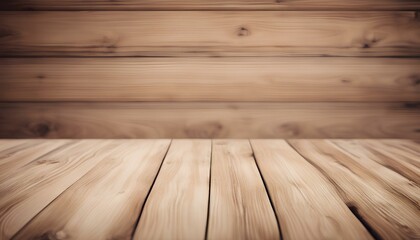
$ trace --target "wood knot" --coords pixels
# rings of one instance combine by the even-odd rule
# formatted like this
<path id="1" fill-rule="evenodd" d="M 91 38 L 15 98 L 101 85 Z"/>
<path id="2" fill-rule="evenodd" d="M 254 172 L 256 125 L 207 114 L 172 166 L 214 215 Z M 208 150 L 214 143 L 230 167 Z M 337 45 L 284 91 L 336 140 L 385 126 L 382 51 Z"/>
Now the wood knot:
<path id="1" fill-rule="evenodd" d="M 404 107 L 408 109 L 415 109 L 420 108 L 420 102 L 406 102 L 408 103 L 404 103 Z"/>
<path id="2" fill-rule="evenodd" d="M 107 49 L 109 50 L 107 51 L 113 52 L 117 47 L 119 40 L 119 38 L 113 38 L 105 36 L 104 35 L 101 42 L 103 47 Z"/>
<path id="3" fill-rule="evenodd" d="M 367 49 L 372 47 L 373 45 L 377 44 L 380 40 L 374 37 L 372 39 L 368 39 L 364 40 L 361 44 L 361 48 L 363 49 Z"/>
<path id="4" fill-rule="evenodd" d="M 414 86 L 420 85 L 420 76 L 418 75 L 411 75 L 409 78 L 411 85 Z"/>
<path id="5" fill-rule="evenodd" d="M 214 138 L 222 136 L 223 128 L 222 124 L 218 122 L 204 122 L 192 126 L 186 127 L 185 132 L 188 137 L 195 138 Z"/>
<path id="6" fill-rule="evenodd" d="M 9 37 L 15 35 L 17 34 L 13 31 L 13 30 L 5 28 L 0 28 L 0 38 L 4 38 Z"/>
<path id="7" fill-rule="evenodd" d="M 299 136 L 301 132 L 300 129 L 299 125 L 295 123 L 285 123 L 281 125 L 280 125 L 278 129 L 279 129 L 281 133 L 286 135 L 290 137 L 294 137 Z"/>
<path id="8" fill-rule="evenodd" d="M 242 37 L 251 35 L 250 34 L 250 32 L 246 27 L 242 26 L 238 28 L 237 32 L 237 36 Z"/>
<path id="9" fill-rule="evenodd" d="M 45 137 L 51 132 L 53 128 L 51 124 L 47 122 L 39 122 L 41 123 L 37 123 L 29 125 L 29 129 L 33 136 L 34 135 L 36 137 Z"/>
<path id="10" fill-rule="evenodd" d="M 370 44 L 368 43 L 364 43 L 362 46 L 363 50 L 364 49 L 370 48 Z"/>

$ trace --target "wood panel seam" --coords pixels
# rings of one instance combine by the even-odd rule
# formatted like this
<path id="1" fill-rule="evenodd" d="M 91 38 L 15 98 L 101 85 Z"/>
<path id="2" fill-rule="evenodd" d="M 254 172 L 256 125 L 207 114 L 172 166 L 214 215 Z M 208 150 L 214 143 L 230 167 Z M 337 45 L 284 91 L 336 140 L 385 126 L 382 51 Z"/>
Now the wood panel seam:
<path id="1" fill-rule="evenodd" d="M 265 180 L 263 175 L 261 171 L 257 161 L 256 158 L 253 146 L 250 139 L 248 139 L 248 144 L 250 145 L 252 152 L 252 157 L 255 163 L 258 170 L 260 176 L 262 180 L 266 193 L 269 199 L 270 205 L 275 216 L 280 237 L 281 240 L 284 239 L 280 223 L 279 216 L 276 210 L 275 209 L 271 194 L 267 186 L 266 180 Z"/>
<path id="2" fill-rule="evenodd" d="M 165 153 L 163 157 L 157 172 L 150 187 L 148 191 L 141 207 L 134 225 L 134 228 L 132 229 L 132 233 L 130 234 L 131 238 L 129 239 L 133 239 L 140 221 L 140 219 L 147 201 L 148 201 L 149 197 L 157 178 L 158 178 L 159 174 L 164 162 L 167 155 L 172 144 L 173 139 L 170 139 L 170 141 L 167 148 Z"/>

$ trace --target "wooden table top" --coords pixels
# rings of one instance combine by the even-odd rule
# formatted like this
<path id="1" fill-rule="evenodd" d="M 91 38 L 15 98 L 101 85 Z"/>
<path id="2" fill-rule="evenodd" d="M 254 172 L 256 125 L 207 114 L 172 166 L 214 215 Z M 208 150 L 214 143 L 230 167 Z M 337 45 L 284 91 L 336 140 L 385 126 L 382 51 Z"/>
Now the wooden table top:
<path id="1" fill-rule="evenodd" d="M 156 139 L 152 140 L 0 140 L 0 239 L 241 239 L 411 239 L 420 238 L 420 167 L 420 143 L 411 140 L 223 140 Z"/>

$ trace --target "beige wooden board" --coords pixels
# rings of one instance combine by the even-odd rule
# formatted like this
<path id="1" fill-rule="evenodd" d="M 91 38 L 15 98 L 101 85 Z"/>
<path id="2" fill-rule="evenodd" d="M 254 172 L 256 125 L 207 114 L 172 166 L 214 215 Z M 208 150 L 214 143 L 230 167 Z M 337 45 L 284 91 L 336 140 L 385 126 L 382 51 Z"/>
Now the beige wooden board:
<path id="1" fill-rule="evenodd" d="M 208 235 L 208 239 L 279 239 L 280 235 L 275 215 L 253 156 L 252 150 L 248 140 L 213 140 L 211 176 L 211 182 Z"/>
<path id="2" fill-rule="evenodd" d="M 410 200 L 420 210 L 420 192 L 419 183 L 405 177 L 397 170 L 402 168 L 398 160 L 385 158 L 380 154 L 374 154 L 378 152 L 368 150 L 357 142 L 346 140 L 333 140 L 332 142 L 343 152 L 350 157 L 354 161 L 347 161 L 345 165 L 351 167 L 352 171 L 366 179 L 370 179 L 370 181 L 375 181 L 394 192 Z M 416 167 L 412 167 L 409 172 L 418 171 L 420 170 Z"/>
<path id="3" fill-rule="evenodd" d="M 143 209 L 138 226 L 133 239 L 204 239 L 206 227 L 209 191 L 211 144 L 211 140 L 173 140 L 151 191 Z"/>
<path id="4" fill-rule="evenodd" d="M 378 182 L 378 180 L 370 176 L 370 169 L 359 169 L 352 158 L 346 154 L 330 142 L 323 140 L 291 140 L 290 142 L 295 149 L 329 178 L 339 191 L 342 198 L 353 210 L 355 214 L 371 228 L 375 234 L 379 235 L 383 239 L 415 239 L 420 237 L 420 211 L 409 199 L 396 193 L 391 189 Z"/>
<path id="5" fill-rule="evenodd" d="M 19 174 L 19 168 L 23 167 L 28 164 L 32 162 L 37 160 L 54 151 L 58 151 L 72 143 L 71 141 L 67 140 L 55 140 L 51 141 L 33 140 L 27 140 L 25 143 L 17 146 L 0 152 L 0 182 L 4 181 L 7 177 L 14 175 Z"/>
<path id="6" fill-rule="evenodd" d="M 114 147 L 109 141 L 99 140 L 83 140 L 78 143 L 63 149 L 63 150 L 46 155 L 20 168 L 20 172 L 8 178 L 0 183 L 0 219 L 0 239 L 9 239 L 51 202 L 105 157 Z"/>
<path id="7" fill-rule="evenodd" d="M 420 22 L 415 11 L 401 12 L 365 12 L 350 12 L 262 11 L 132 11 L 127 12 L 117 11 L 85 11 L 67 12 L 46 11 L 44 12 L 1 12 L 0 17 L 1 39 L 0 54 L 8 56 L 161 56 L 201 55 L 210 56 L 380 56 L 420 56 Z"/>
<path id="8" fill-rule="evenodd" d="M 420 168 L 420 144 L 411 141 L 405 140 L 386 140 L 378 141 L 366 140 L 365 143 L 375 149 L 379 150 L 385 154 L 394 158 L 396 158 L 409 164 L 418 169 Z"/>
<path id="9" fill-rule="evenodd" d="M 170 140 L 112 140 L 119 146 L 95 167 L 62 194 L 18 233 L 15 239 L 35 239 L 39 238 L 58 239 L 64 238 L 79 239 L 130 239 L 136 225 L 138 216 L 144 201 L 162 162 L 164 156 L 169 146 Z"/>
<path id="10" fill-rule="evenodd" d="M 321 173 L 301 156 L 283 140 L 252 140 L 251 142 L 255 157 L 275 208 L 279 219 L 283 239 L 372 239 L 371 235 L 351 212 L 345 204 L 340 198 L 335 189 Z"/>
<path id="11" fill-rule="evenodd" d="M 416 0 L 355 0 L 351 1 L 331 0 L 309 0 L 287 1 L 259 0 L 214 0 L 210 1 L 206 0 L 161 0 L 157 1 L 153 0 L 119 0 L 118 2 L 106 0 L 84 1 L 86 0 L 21 0 L 17 1 L 0 1 L 0 10 L 364 10 L 416 10 L 420 9 L 420 3 Z"/>
<path id="12" fill-rule="evenodd" d="M 13 151 L 13 149 L 18 148 L 19 148 L 20 145 L 28 144 L 26 139 L 19 139 L 21 140 L 16 139 L 10 140 L 12 139 L 0 139 L 0 154 L 4 154 L 3 150 L 4 151 Z"/>
<path id="13" fill-rule="evenodd" d="M 0 137 L 27 138 L 37 138 L 41 137 L 52 138 L 247 138 L 251 137 L 258 138 L 414 138 L 419 138 L 420 116 L 419 105 L 410 103 L 260 103 L 139 103 L 0 103 L 0 111 L 4 114 L 0 120 Z"/>
<path id="14" fill-rule="evenodd" d="M 420 101 L 420 59 L 374 58 L 307 58 L 239 57 L 225 58 L 4 58 L 0 59 L 0 71 L 2 75 L 0 94 L 0 101 L 163 101 L 280 101 L 284 102 L 295 101 L 340 101 L 363 102 L 380 101 L 384 102 L 401 101 Z"/>

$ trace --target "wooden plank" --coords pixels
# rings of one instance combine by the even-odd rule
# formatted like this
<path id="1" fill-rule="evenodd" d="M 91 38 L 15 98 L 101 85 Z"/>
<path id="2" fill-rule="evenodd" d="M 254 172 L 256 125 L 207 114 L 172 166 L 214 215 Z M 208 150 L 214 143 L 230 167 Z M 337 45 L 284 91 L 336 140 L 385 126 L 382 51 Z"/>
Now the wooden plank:
<path id="1" fill-rule="evenodd" d="M 248 140 L 213 140 L 211 178 L 211 184 L 208 235 L 208 239 L 279 239 L 280 235 L 275 215 L 255 161 L 253 157 L 253 153 Z"/>
<path id="2" fill-rule="evenodd" d="M 157 173 L 170 142 L 169 140 L 112 140 L 119 146 L 94 168 L 51 203 L 48 207 L 39 214 L 15 236 L 15 239 L 59 239 L 69 237 L 73 239 L 130 239 L 131 235 L 135 228 L 140 210 Z"/>
<path id="3" fill-rule="evenodd" d="M 415 12 L 309 12 L 289 11 L 285 12 L 269 11 L 189 11 L 182 12 L 160 11 L 133 11 L 125 12 L 111 11 L 93 12 L 89 11 L 69 12 L 45 11 L 47 12 L 1 12 L 0 17 L 1 39 L 0 54 L 8 56 L 177 56 L 184 55 L 227 56 L 231 55 L 238 56 L 420 56 L 420 23 Z"/>
<path id="4" fill-rule="evenodd" d="M 133 239 L 204 239 L 207 219 L 207 214 L 209 190 L 211 144 L 211 140 L 173 140 L 171 146 L 143 209 L 138 226 Z"/>
<path id="5" fill-rule="evenodd" d="M 327 179 L 315 168 L 310 164 L 283 140 L 252 140 L 251 142 L 255 155 L 256 160 L 267 187 L 278 217 L 282 232 L 282 239 L 373 239 L 369 233 L 351 212 L 340 198 L 335 189 Z"/>
<path id="6" fill-rule="evenodd" d="M 52 201 L 76 181 L 91 169 L 111 151 L 115 147 L 109 141 L 99 140 L 83 140 L 78 143 L 62 150 L 63 151 L 54 152 L 38 159 L 20 168 L 20 172 L 8 178 L 0 183 L 0 190 L 2 197 L 0 200 L 0 239 L 9 239 L 14 235 Z"/>
<path id="7" fill-rule="evenodd" d="M 358 168 L 353 159 L 341 151 L 332 143 L 322 140 L 294 140 L 289 142 L 310 162 L 326 175 L 339 191 L 341 196 L 353 211 L 371 230 L 380 239 L 415 239 L 420 237 L 420 210 L 410 200 L 395 193 L 385 186 L 373 178 L 369 176 L 369 170 Z"/>
<path id="8" fill-rule="evenodd" d="M 17 147 L 19 147 L 19 145 L 23 145 L 27 144 L 28 140 L 26 139 L 6 139 L 0 139 L 0 154 L 4 154 L 1 152 L 6 151 L 7 151 Z"/>
<path id="9" fill-rule="evenodd" d="M 2 77 L 0 92 L 0 101 L 303 101 L 350 101 L 354 102 L 379 101 L 385 102 L 400 101 L 420 101 L 420 59 L 364 58 L 249 58 L 237 57 L 235 58 L 64 58 L 0 58 L 0 70 Z"/>
<path id="10" fill-rule="evenodd" d="M 416 10 L 420 9 L 420 3 L 416 0 L 406 0 L 402 1 L 392 0 L 383 0 L 379 1 L 375 0 L 355 0 L 351 1 L 329 0 L 310 0 L 288 1 L 256 0 L 215 0 L 211 1 L 199 0 L 162 0 L 158 1 L 150 0 L 119 0 L 118 2 L 106 0 L 97 0 L 87 2 L 83 0 L 20 0 L 18 1 L 0 1 L 0 9 L 3 10 L 364 10 Z"/>
<path id="11" fill-rule="evenodd" d="M 11 176 L 19 173 L 19 168 L 23 167 L 31 162 L 36 160 L 54 151 L 58 151 L 65 147 L 72 142 L 68 140 L 29 140 L 25 143 L 17 146 L 0 152 L 0 183 L 6 179 Z"/>
<path id="12" fill-rule="evenodd" d="M 365 140 L 366 144 L 375 149 L 382 152 L 387 155 L 405 162 L 411 165 L 416 168 L 420 168 L 420 144 L 411 141 L 403 140 L 395 140 L 389 139 L 391 140 L 373 141 L 369 140 Z"/>
<path id="13" fill-rule="evenodd" d="M 0 103 L 0 112 L 4 113 L 0 120 L 0 137 L 21 138 L 181 138 L 314 138 L 420 138 L 419 125 L 420 113 L 418 104 L 405 103 Z"/>
<path id="14" fill-rule="evenodd" d="M 405 177 L 398 172 L 400 171 L 394 171 L 395 168 L 399 170 L 399 166 L 393 167 L 398 164 L 398 161 L 382 158 L 383 155 L 376 155 L 375 152 L 370 151 L 366 148 L 354 141 L 344 140 L 334 140 L 330 141 L 349 157 L 354 161 L 347 161 L 345 166 L 350 166 L 355 173 L 370 181 L 375 181 L 379 184 L 383 184 L 388 189 L 410 200 L 420 209 L 420 193 L 419 182 L 415 182 Z M 410 172 L 420 170 L 417 168 L 412 168 Z M 420 175 L 418 175 L 416 180 L 420 180 Z"/>
<path id="15" fill-rule="evenodd" d="M 370 152 L 370 158 L 375 161 L 398 173 L 408 179 L 420 185 L 420 167 L 417 165 L 419 164 L 417 159 L 420 159 L 419 154 L 412 151 L 412 148 L 408 147 L 405 147 L 405 143 L 409 143 L 408 141 L 398 140 L 399 141 L 391 140 L 391 144 L 387 144 L 385 140 L 378 141 L 366 140 L 358 140 L 358 144 L 362 145 L 366 149 Z"/>

